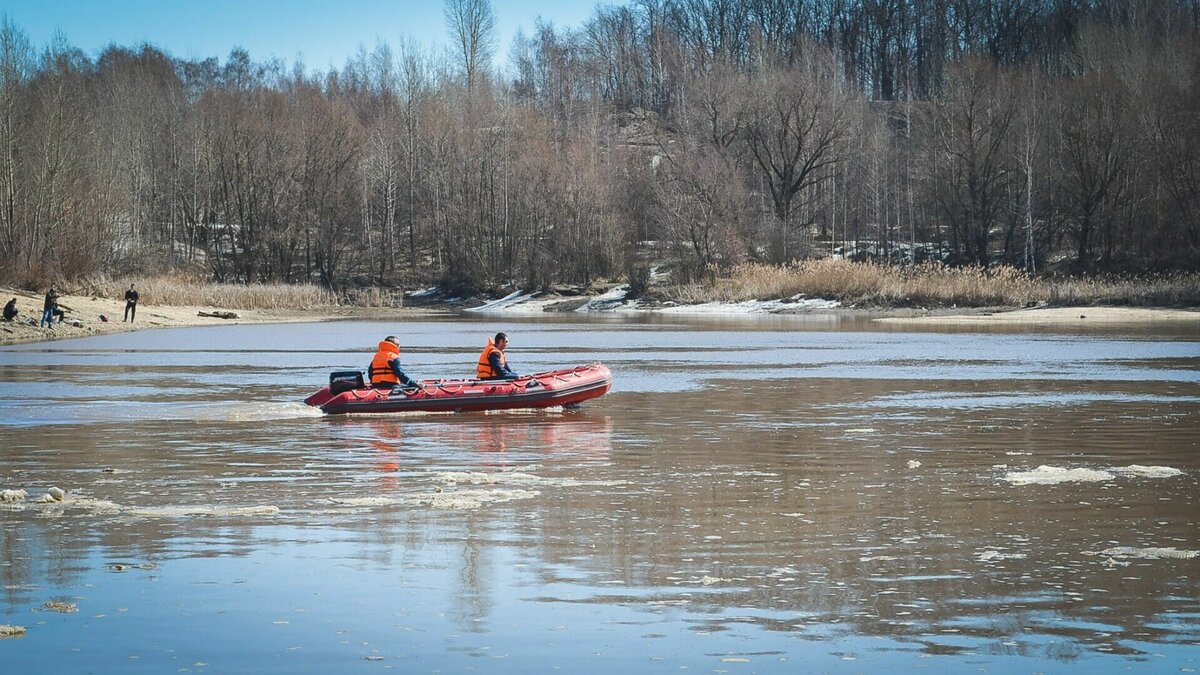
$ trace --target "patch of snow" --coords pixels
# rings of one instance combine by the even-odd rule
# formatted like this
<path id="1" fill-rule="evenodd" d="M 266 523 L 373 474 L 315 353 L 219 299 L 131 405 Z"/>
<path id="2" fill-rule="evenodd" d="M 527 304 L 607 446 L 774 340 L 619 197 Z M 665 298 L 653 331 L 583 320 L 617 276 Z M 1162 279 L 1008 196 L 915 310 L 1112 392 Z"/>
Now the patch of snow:
<path id="1" fill-rule="evenodd" d="M 408 293 L 408 297 L 423 297 L 434 294 L 441 290 L 435 286 L 422 289 Z"/>
<path id="2" fill-rule="evenodd" d="M 751 300 L 739 302 L 713 302 L 690 305 L 679 305 L 660 308 L 657 312 L 676 314 L 771 314 L 797 310 L 828 309 L 840 307 L 840 301 L 809 298 L 794 296 L 787 300 Z"/>
<path id="3" fill-rule="evenodd" d="M 574 311 L 578 312 L 611 311 L 624 308 L 629 289 L 629 285 L 619 285 L 600 295 L 592 298 Z"/>
<path id="4" fill-rule="evenodd" d="M 533 297 L 536 294 L 528 294 L 522 291 L 518 290 L 502 298 L 488 302 L 477 307 L 467 309 L 466 311 L 484 313 L 497 311 L 501 311 L 512 305 L 514 305 Z"/>

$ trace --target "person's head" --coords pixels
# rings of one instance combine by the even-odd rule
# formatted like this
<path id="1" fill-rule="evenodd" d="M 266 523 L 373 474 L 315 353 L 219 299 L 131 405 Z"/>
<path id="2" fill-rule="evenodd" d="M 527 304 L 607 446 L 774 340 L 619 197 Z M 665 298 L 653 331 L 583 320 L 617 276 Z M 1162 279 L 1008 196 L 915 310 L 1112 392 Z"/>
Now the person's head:
<path id="1" fill-rule="evenodd" d="M 388 342 L 398 346 L 398 342 L 397 338 L 393 335 L 390 335 L 385 338 L 385 342 Z"/>
<path id="2" fill-rule="evenodd" d="M 506 347 L 508 340 L 506 333 L 502 332 L 498 332 L 494 337 L 493 341 L 496 347 L 503 350 Z"/>
<path id="3" fill-rule="evenodd" d="M 134 289 L 134 284 L 131 283 L 129 288 L 132 290 Z"/>

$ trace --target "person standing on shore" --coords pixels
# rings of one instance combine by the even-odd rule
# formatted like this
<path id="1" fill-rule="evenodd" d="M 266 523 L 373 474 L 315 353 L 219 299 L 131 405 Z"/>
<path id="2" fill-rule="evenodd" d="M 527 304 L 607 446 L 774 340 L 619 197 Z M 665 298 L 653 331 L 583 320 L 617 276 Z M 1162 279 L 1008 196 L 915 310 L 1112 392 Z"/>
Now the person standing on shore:
<path id="1" fill-rule="evenodd" d="M 125 312 L 125 317 L 123 321 L 133 322 L 136 312 L 136 308 L 139 298 L 139 294 L 134 288 L 134 284 L 131 284 L 124 296 L 126 301 Z"/>
<path id="2" fill-rule="evenodd" d="M 54 312 L 57 307 L 57 300 L 59 295 L 53 286 L 51 286 L 45 296 L 43 313 L 41 321 L 39 323 L 39 327 L 52 327 L 53 322 Z"/>

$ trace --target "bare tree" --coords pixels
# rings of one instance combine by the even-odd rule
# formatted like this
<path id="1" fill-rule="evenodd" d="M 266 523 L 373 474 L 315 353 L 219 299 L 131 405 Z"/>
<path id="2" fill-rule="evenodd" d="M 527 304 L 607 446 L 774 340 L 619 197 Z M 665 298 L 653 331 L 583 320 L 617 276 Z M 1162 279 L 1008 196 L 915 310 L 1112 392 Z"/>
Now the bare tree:
<path id="1" fill-rule="evenodd" d="M 791 255 L 788 244 L 793 229 L 807 227 L 810 223 L 800 215 L 813 195 L 813 188 L 829 178 L 850 125 L 849 99 L 840 89 L 828 55 L 816 53 L 797 68 L 770 72 L 756 81 L 746 133 L 749 149 L 770 192 L 780 232 L 779 260 L 787 260 Z"/>
<path id="2" fill-rule="evenodd" d="M 984 265 L 988 264 L 991 238 L 1005 205 L 1003 199 L 1012 177 L 1010 158 L 1006 153 L 1010 130 L 1016 110 L 1015 100 L 1007 90 L 1007 84 L 993 64 L 979 60 L 971 60 L 953 70 L 945 101 L 933 107 L 928 124 L 929 148 L 933 154 L 933 197 L 940 206 L 942 215 L 951 226 L 952 246 L 964 261 Z"/>
<path id="3" fill-rule="evenodd" d="M 0 235 L 0 260 L 5 268 L 15 271 L 21 259 L 27 272 L 31 261 L 22 255 L 26 234 L 22 229 L 26 200 L 25 173 L 22 160 L 25 142 L 20 112 L 23 108 L 27 84 L 34 72 L 32 49 L 26 36 L 4 15 L 0 20 Z"/>
<path id="4" fill-rule="evenodd" d="M 492 53 L 496 27 L 495 13 L 489 0 L 445 0 L 444 12 L 447 23 L 468 88 L 473 90 L 482 70 L 488 67 Z"/>

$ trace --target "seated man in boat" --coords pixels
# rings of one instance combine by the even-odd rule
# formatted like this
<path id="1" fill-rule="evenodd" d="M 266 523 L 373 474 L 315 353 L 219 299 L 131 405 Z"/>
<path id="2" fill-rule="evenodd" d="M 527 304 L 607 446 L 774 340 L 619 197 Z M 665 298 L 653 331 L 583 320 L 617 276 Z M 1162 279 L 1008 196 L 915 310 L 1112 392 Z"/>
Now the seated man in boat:
<path id="1" fill-rule="evenodd" d="M 407 387 L 420 386 L 418 382 L 410 378 L 401 368 L 399 360 L 399 345 L 396 337 L 389 335 L 379 343 L 377 352 L 371 362 L 368 373 L 372 386 L 380 387 L 402 385 Z"/>
<path id="2" fill-rule="evenodd" d="M 499 332 L 493 338 L 489 338 L 487 345 L 479 357 L 476 376 L 479 380 L 504 380 L 515 379 L 520 377 L 508 367 L 504 351 L 508 343 L 506 333 Z"/>

